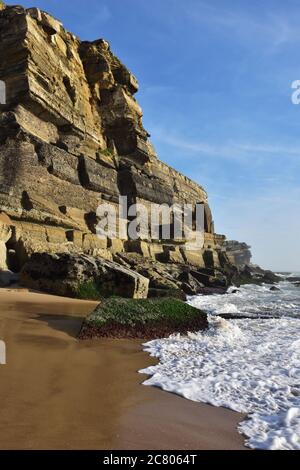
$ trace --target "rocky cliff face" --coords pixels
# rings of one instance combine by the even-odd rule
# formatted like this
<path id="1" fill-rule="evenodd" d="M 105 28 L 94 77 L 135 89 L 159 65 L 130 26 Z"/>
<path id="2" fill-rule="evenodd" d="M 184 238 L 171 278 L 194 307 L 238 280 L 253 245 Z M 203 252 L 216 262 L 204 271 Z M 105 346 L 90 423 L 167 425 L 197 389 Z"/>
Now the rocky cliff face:
<path id="1" fill-rule="evenodd" d="M 233 264 L 239 267 L 243 267 L 251 265 L 252 252 L 251 254 L 251 247 L 245 243 L 243 243 L 233 240 L 224 242 L 224 247 L 226 250 L 229 261 Z"/>
<path id="2" fill-rule="evenodd" d="M 81 253 L 111 260 L 117 257 L 118 262 L 130 266 L 130 258 L 143 257 L 151 262 L 187 265 L 210 270 L 224 266 L 229 261 L 222 247 L 225 237 L 216 235 L 205 189 L 159 160 L 142 124 L 142 111 L 135 97 L 138 87 L 137 80 L 111 51 L 108 43 L 102 39 L 91 42 L 83 42 L 66 30 L 60 22 L 37 8 L 25 9 L 21 6 L 7 7 L 0 11 L 0 78 L 6 85 L 6 103 L 0 106 L 0 206 L 2 214 L 0 221 L 0 267 L 19 271 L 32 253 L 40 252 L 77 254 Z M 203 250 L 187 252 L 185 242 L 142 240 L 99 239 L 96 234 L 96 209 L 100 202 L 108 201 L 118 209 L 119 195 L 127 195 L 129 203 L 159 204 L 188 203 L 203 203 L 205 210 L 205 241 Z"/>
<path id="3" fill-rule="evenodd" d="M 26 252 L 47 244 L 50 250 L 54 244 L 66 245 L 66 249 L 71 249 L 71 244 L 84 250 L 113 248 L 108 240 L 108 246 L 92 235 L 95 231 L 96 209 L 101 200 L 108 200 L 117 204 L 119 195 L 127 195 L 130 202 L 159 203 L 171 204 L 175 202 L 205 203 L 207 239 L 211 245 L 215 244 L 213 224 L 205 190 L 158 159 L 142 122 L 142 111 L 134 97 L 138 89 L 137 80 L 113 54 L 107 42 L 101 39 L 93 42 L 82 42 L 72 34 L 65 30 L 60 22 L 36 8 L 27 9 L 17 6 L 4 8 L 0 13 L 0 79 L 6 83 L 6 105 L 1 105 L 0 126 L 0 187 L 1 209 L 11 217 L 14 227 L 14 239 L 21 242 Z"/>

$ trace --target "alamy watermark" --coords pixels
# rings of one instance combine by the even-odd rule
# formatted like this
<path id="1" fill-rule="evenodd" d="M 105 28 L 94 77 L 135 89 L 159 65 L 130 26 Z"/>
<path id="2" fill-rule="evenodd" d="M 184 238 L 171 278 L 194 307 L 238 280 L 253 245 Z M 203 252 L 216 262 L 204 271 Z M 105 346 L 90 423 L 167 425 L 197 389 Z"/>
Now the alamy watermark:
<path id="1" fill-rule="evenodd" d="M 128 205 L 128 200 L 127 196 L 120 196 L 118 205 L 107 202 L 99 205 L 96 214 L 98 219 L 98 223 L 96 227 L 96 232 L 99 238 L 104 239 L 108 238 L 112 239 L 131 240 L 147 240 L 156 241 L 166 240 L 185 241 L 185 246 L 187 250 L 197 250 L 202 248 L 204 244 L 205 220 L 205 208 L 203 203 L 193 204 L 186 203 L 182 204 L 177 203 L 172 205 L 164 204 L 146 204 L 139 203 Z"/>
<path id="2" fill-rule="evenodd" d="M 291 100 L 294 105 L 299 105 L 300 103 L 300 80 L 294 80 L 291 85 L 291 87 L 294 91 L 291 96 Z"/>
<path id="3" fill-rule="evenodd" d="M 0 340 L 0 365 L 5 365 L 6 363 L 6 345 L 4 341 Z"/>
<path id="4" fill-rule="evenodd" d="M 4 81 L 0 80 L 0 104 L 5 105 L 6 103 L 6 85 Z"/>

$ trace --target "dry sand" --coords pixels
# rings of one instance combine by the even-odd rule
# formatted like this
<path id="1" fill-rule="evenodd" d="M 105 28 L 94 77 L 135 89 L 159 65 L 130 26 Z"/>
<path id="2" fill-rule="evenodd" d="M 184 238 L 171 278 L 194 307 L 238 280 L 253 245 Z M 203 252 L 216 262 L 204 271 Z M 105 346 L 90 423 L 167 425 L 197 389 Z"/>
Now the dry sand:
<path id="1" fill-rule="evenodd" d="M 149 449 L 153 450 L 174 449 L 245 449 L 242 438 L 236 431 L 237 423 L 242 419 L 241 415 L 230 411 L 192 402 L 154 388 L 141 386 L 144 377 L 136 372 L 154 362 L 141 349 L 140 341 L 107 340 L 77 341 L 76 337 L 83 319 L 94 307 L 95 303 L 74 300 L 23 291 L 11 291 L 0 289 L 0 339 L 5 341 L 7 349 L 7 365 L 0 366 L 0 449 Z"/>

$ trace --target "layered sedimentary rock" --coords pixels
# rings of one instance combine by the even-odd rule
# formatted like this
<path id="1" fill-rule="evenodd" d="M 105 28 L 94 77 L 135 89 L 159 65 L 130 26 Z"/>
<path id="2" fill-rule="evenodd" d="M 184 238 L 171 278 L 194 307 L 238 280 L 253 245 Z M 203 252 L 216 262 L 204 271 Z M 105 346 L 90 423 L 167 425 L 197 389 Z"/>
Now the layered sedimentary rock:
<path id="1" fill-rule="evenodd" d="M 142 111 L 134 96 L 138 89 L 137 80 L 113 54 L 107 42 L 101 39 L 93 42 L 83 42 L 66 30 L 60 22 L 36 8 L 25 9 L 16 5 L 0 11 L 0 79 L 6 84 L 6 105 L 1 105 L 0 124 L 0 209 L 11 218 L 12 235 L 10 240 L 2 240 L 9 248 L 17 250 L 20 266 L 29 254 L 38 251 L 77 251 L 109 257 L 111 253 L 118 251 L 143 251 L 141 243 L 118 243 L 114 240 L 100 240 L 95 236 L 96 210 L 100 201 L 108 201 L 117 206 L 119 195 L 128 196 L 128 203 L 160 204 L 187 203 L 204 203 L 205 209 L 206 249 L 211 252 L 214 263 L 218 264 L 215 248 L 223 239 L 215 236 L 212 218 L 204 189 L 159 160 L 142 123 Z M 150 257 L 160 253 L 168 260 L 182 260 L 181 252 L 170 245 L 158 243 L 156 247 L 147 239 L 148 247 L 144 250 Z M 190 260 L 204 266 L 203 253 L 191 253 Z"/>
<path id="2" fill-rule="evenodd" d="M 137 80 L 112 52 L 108 43 L 102 39 L 91 42 L 84 42 L 66 30 L 60 22 L 37 8 L 26 9 L 20 6 L 8 6 L 0 11 L 0 79 L 6 88 L 6 102 L 0 106 L 0 208 L 2 213 L 0 223 L 0 268 L 20 271 L 33 253 L 67 253 L 73 255 L 84 254 L 119 263 L 146 275 L 145 264 L 143 260 L 147 260 L 151 288 L 159 289 L 162 283 L 169 281 L 169 287 L 184 287 L 188 294 L 212 279 L 217 285 L 227 283 L 219 279 L 214 270 L 221 270 L 230 263 L 224 245 L 225 236 L 216 234 L 206 192 L 202 187 L 159 160 L 142 123 L 142 111 L 135 97 L 138 87 Z M 204 208 L 204 246 L 200 249 L 187 249 L 187 239 L 152 239 L 151 235 L 135 240 L 118 237 L 99 238 L 96 233 L 98 204 L 110 203 L 119 214 L 119 196 L 126 196 L 128 205 L 140 203 L 145 205 L 202 204 Z M 190 273 L 204 270 L 201 280 Z M 237 257 L 230 255 L 233 263 L 237 263 Z"/>
<path id="3" fill-rule="evenodd" d="M 137 273 L 125 267 L 110 261 L 86 255 L 77 255 L 65 253 L 61 255 L 36 253 L 31 256 L 30 261 L 23 268 L 21 280 L 25 285 L 29 283 L 33 288 L 58 295 L 74 297 L 93 297 L 98 298 L 116 295 L 123 297 L 136 298 L 146 298 L 148 293 L 149 280 Z"/>

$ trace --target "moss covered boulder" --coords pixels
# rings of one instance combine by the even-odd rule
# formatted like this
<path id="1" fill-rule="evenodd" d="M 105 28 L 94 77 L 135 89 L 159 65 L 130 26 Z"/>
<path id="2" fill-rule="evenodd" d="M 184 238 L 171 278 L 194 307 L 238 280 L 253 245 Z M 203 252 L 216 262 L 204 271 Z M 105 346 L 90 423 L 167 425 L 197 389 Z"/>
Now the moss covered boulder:
<path id="1" fill-rule="evenodd" d="M 94 337 L 141 338 L 158 338 L 167 336 L 173 333 L 186 333 L 190 331 L 196 331 L 206 329 L 208 325 L 206 314 L 199 310 L 178 299 L 171 298 L 153 299 L 135 299 L 111 298 L 102 302 L 85 321 L 81 330 L 79 337 L 85 339 Z"/>

